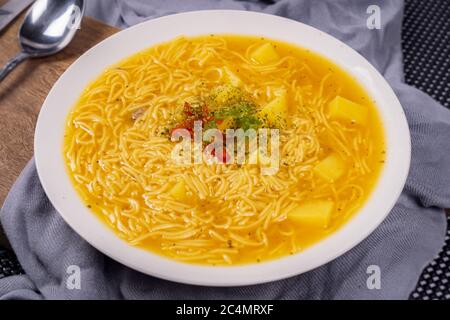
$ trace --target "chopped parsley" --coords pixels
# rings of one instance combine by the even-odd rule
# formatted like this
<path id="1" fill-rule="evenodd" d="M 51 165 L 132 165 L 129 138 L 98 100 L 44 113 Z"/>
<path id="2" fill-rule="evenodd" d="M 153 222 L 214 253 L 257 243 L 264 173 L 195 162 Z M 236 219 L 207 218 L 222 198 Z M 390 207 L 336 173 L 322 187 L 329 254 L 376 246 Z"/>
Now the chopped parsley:
<path id="1" fill-rule="evenodd" d="M 214 117 L 219 120 L 224 120 L 228 118 L 233 118 L 233 127 L 236 129 L 241 129 L 245 130 L 252 129 L 257 129 L 261 127 L 262 121 L 258 118 L 257 113 L 258 109 L 256 104 L 251 101 L 242 100 L 238 102 L 228 105 L 223 106 L 222 108 L 214 112 Z"/>

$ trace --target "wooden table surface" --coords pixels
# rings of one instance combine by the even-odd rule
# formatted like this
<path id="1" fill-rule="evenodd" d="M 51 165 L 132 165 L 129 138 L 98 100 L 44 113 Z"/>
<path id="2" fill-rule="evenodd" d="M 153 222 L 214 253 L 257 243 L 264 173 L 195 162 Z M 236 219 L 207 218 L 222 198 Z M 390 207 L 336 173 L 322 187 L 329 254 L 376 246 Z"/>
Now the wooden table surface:
<path id="1" fill-rule="evenodd" d="M 55 82 L 68 66 L 87 50 L 102 40 L 115 33 L 118 30 L 91 18 L 85 17 L 80 29 L 71 43 L 65 50 L 54 56 L 26 61 L 16 68 L 0 85 L 0 206 L 2 205 L 9 190 L 23 168 L 33 155 L 33 141 L 36 119 L 42 104 L 49 91 Z M 7 28 L 0 33 L 0 66 L 4 65 L 12 57 L 19 52 L 19 47 L 17 37 L 19 27 L 24 16 L 18 18 Z M 0 246 L 8 245 L 0 230 Z M 0 7 L 4 1 L 0 0 Z"/>

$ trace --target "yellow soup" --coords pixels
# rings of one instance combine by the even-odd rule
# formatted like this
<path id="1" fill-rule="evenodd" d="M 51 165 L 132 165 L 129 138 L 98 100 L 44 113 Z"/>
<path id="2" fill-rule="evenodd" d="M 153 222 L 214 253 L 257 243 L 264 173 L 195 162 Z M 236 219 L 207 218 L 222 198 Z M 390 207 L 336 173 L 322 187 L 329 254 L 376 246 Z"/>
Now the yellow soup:
<path id="1" fill-rule="evenodd" d="M 63 147 L 67 169 L 76 189 L 87 206 L 121 238 L 131 244 L 179 261 L 215 265 L 232 265 L 259 262 L 294 254 L 328 236 L 348 221 L 367 201 L 383 166 L 385 151 L 382 124 L 373 101 L 362 87 L 347 73 L 330 61 L 308 50 L 271 39 L 232 35 L 210 35 L 192 38 L 181 37 L 140 52 L 107 69 L 87 87 L 68 116 Z M 220 160 L 234 158 L 237 147 L 211 155 L 219 161 L 180 163 L 171 156 L 178 143 L 172 137 L 177 128 L 190 133 L 198 121 L 203 129 L 214 129 L 220 133 L 238 129 L 271 130 L 270 138 L 277 129 L 279 140 L 277 170 L 271 174 L 262 174 L 268 155 L 257 153 L 255 163 L 232 163 Z M 250 159 L 251 152 L 246 149 L 244 159 Z"/>

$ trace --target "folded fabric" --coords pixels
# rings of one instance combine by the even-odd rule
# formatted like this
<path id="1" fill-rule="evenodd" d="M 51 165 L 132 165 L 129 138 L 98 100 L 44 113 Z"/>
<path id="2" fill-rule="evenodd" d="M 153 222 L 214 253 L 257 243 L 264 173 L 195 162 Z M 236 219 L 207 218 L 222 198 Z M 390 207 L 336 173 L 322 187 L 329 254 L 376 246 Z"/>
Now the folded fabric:
<path id="1" fill-rule="evenodd" d="M 0 214 L 1 222 L 26 274 L 0 280 L 0 298 L 107 299 L 359 299 L 405 299 L 413 289 L 423 268 L 438 252 L 444 241 L 446 226 L 443 208 L 450 206 L 450 112 L 422 92 L 404 84 L 401 45 L 402 1 L 346 0 L 281 0 L 269 5 L 257 1 L 163 0 L 148 1 L 140 0 L 115 1 L 107 0 L 90 0 L 88 4 L 88 14 L 123 28 L 147 19 L 181 11 L 222 8 L 259 11 L 284 16 L 316 27 L 342 40 L 366 57 L 385 77 L 394 89 L 406 113 L 412 136 L 412 160 L 410 172 L 404 191 L 385 221 L 365 240 L 346 254 L 323 266 L 304 274 L 284 280 L 255 286 L 225 288 L 203 287 L 179 284 L 159 279 L 136 272 L 108 258 L 88 244 L 67 226 L 48 200 L 39 182 L 33 159 L 27 166 L 12 189 Z M 368 7 L 374 4 L 381 8 L 381 29 L 370 30 L 366 25 Z M 81 289 L 69 290 L 66 285 L 68 277 L 67 268 L 72 264 L 81 268 Z M 370 265 L 379 266 L 381 273 L 381 289 L 369 289 L 366 284 Z"/>

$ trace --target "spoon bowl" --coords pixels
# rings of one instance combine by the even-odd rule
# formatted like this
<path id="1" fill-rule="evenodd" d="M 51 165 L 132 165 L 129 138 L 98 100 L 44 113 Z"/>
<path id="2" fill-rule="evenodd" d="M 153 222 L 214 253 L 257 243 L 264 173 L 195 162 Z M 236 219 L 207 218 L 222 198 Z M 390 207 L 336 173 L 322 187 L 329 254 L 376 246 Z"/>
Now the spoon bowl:
<path id="1" fill-rule="evenodd" d="M 85 8 L 85 0 L 37 0 L 28 11 L 19 32 L 19 40 L 22 51 L 5 66 L 0 72 L 0 81 L 4 79 L 8 73 L 21 62 L 28 58 L 42 57 L 54 54 L 65 48 L 71 41 L 80 25 Z"/>

